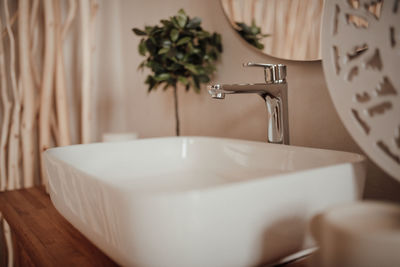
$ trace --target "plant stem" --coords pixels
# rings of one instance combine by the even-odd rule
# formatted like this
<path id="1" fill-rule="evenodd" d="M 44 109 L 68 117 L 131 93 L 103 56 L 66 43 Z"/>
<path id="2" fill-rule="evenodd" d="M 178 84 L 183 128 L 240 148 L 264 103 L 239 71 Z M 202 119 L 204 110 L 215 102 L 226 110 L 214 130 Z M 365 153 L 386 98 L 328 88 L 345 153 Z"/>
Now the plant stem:
<path id="1" fill-rule="evenodd" d="M 175 86 L 173 87 L 174 91 L 174 97 L 175 111 L 176 127 L 176 136 L 180 136 L 180 128 L 179 115 L 178 106 L 178 102 L 177 87 Z"/>

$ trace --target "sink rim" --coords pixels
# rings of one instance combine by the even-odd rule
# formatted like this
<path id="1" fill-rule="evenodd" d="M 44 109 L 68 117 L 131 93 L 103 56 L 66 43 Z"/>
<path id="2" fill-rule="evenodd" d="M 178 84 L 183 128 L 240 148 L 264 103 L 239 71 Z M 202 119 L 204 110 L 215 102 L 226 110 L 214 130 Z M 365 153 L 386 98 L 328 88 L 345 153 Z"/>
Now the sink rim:
<path id="1" fill-rule="evenodd" d="M 366 159 L 363 155 L 351 152 L 307 147 L 277 144 L 273 144 L 264 142 L 238 139 L 218 137 L 198 136 L 167 136 L 169 137 L 146 138 L 127 141 L 115 142 L 121 144 L 128 144 L 136 142 L 148 142 L 168 140 L 177 140 L 180 142 L 191 140 L 205 140 L 231 142 L 238 142 L 243 144 L 256 145 L 262 145 L 266 147 L 282 148 L 282 146 L 287 150 L 299 151 L 303 150 L 312 151 L 323 152 L 346 155 L 346 159 L 341 162 L 319 166 L 318 165 L 301 169 L 286 170 L 280 173 L 259 176 L 237 181 L 228 181 L 218 184 L 218 183 L 198 188 L 197 187 L 191 188 L 171 190 L 143 190 L 143 192 L 139 190 L 132 190 L 132 188 L 123 186 L 108 179 L 101 178 L 96 175 L 75 166 L 75 165 L 60 158 L 59 153 L 66 149 L 70 149 L 74 147 L 112 145 L 116 143 L 105 143 L 101 142 L 88 144 L 79 144 L 68 146 L 51 148 L 43 152 L 46 158 L 50 158 L 60 164 L 64 165 L 78 173 L 85 176 L 94 181 L 98 181 L 114 190 L 120 190 L 133 193 L 138 198 L 143 198 L 163 196 L 195 194 L 209 192 L 216 190 L 222 190 L 230 188 L 243 186 L 247 184 L 251 185 L 258 182 L 266 182 L 266 180 L 284 179 L 291 179 L 296 178 L 295 176 L 304 174 L 311 171 L 322 170 L 349 164 L 363 164 Z"/>
<path id="2" fill-rule="evenodd" d="M 199 136 L 196 135 L 192 136 L 176 136 L 154 137 L 144 138 L 126 141 L 114 142 L 97 142 L 86 144 L 75 144 L 67 146 L 57 147 L 52 147 L 41 153 L 48 154 L 54 154 L 60 151 L 77 147 L 105 145 L 122 144 L 126 144 L 140 142 L 148 142 L 166 140 L 216 140 L 246 143 L 255 145 L 256 144 L 264 146 L 269 146 L 273 147 L 278 148 L 284 147 L 293 149 L 297 151 L 303 149 L 311 151 L 324 151 L 332 153 L 340 153 L 348 156 L 353 158 L 353 159 L 345 162 L 356 162 L 365 160 L 366 158 L 364 155 L 353 152 L 344 151 L 332 149 L 318 148 L 304 146 L 292 145 L 276 144 L 259 141 L 243 139 L 230 138 L 209 136 Z"/>

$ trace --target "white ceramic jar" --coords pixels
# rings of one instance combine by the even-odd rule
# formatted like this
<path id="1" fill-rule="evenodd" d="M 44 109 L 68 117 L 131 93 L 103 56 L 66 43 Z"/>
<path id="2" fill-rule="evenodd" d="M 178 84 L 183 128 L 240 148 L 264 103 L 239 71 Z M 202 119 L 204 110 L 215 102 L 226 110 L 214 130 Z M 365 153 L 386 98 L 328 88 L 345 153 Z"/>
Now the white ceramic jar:
<path id="1" fill-rule="evenodd" d="M 363 201 L 341 206 L 334 207 L 319 215 L 315 216 L 311 222 L 311 231 L 318 244 L 319 249 L 314 255 L 312 259 L 312 266 L 335 267 L 339 266 L 344 267 L 374 267 L 378 266 L 383 267 L 389 267 L 400 266 L 400 205 L 390 203 L 367 201 Z"/>

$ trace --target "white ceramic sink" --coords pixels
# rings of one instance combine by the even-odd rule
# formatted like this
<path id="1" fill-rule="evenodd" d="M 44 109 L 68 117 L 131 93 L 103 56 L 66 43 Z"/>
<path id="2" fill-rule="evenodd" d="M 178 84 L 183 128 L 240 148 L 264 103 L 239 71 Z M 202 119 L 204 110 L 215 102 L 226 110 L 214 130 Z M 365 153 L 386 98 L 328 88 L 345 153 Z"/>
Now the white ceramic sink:
<path id="1" fill-rule="evenodd" d="M 362 156 L 351 153 L 219 138 L 195 137 L 171 137 L 116 143 L 103 143 L 65 147 L 50 149 L 45 152 L 45 160 L 49 181 L 50 196 L 57 210 L 96 245 L 118 263 L 125 266 L 219 267 L 252 266 L 273 261 L 292 253 L 314 245 L 308 234 L 307 222 L 312 215 L 334 204 L 356 200 L 361 196 L 365 175 L 364 160 Z"/>

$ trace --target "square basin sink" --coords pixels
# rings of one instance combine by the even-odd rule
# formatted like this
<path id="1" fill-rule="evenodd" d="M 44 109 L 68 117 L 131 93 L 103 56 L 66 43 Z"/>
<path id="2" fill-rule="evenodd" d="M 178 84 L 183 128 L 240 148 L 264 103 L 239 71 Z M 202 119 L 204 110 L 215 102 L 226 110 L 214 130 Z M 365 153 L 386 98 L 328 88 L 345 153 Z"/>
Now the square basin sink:
<path id="1" fill-rule="evenodd" d="M 296 252 L 314 246 L 308 230 L 308 222 L 313 215 L 332 205 L 354 201 L 361 198 L 365 177 L 364 157 L 352 153 L 240 140 L 206 137 L 168 137 L 115 143 L 101 143 L 55 148 L 47 150 L 44 155 L 51 199 L 57 210 L 73 225 L 106 254 L 119 264 L 125 266 L 219 267 L 252 266 L 269 263 Z"/>

